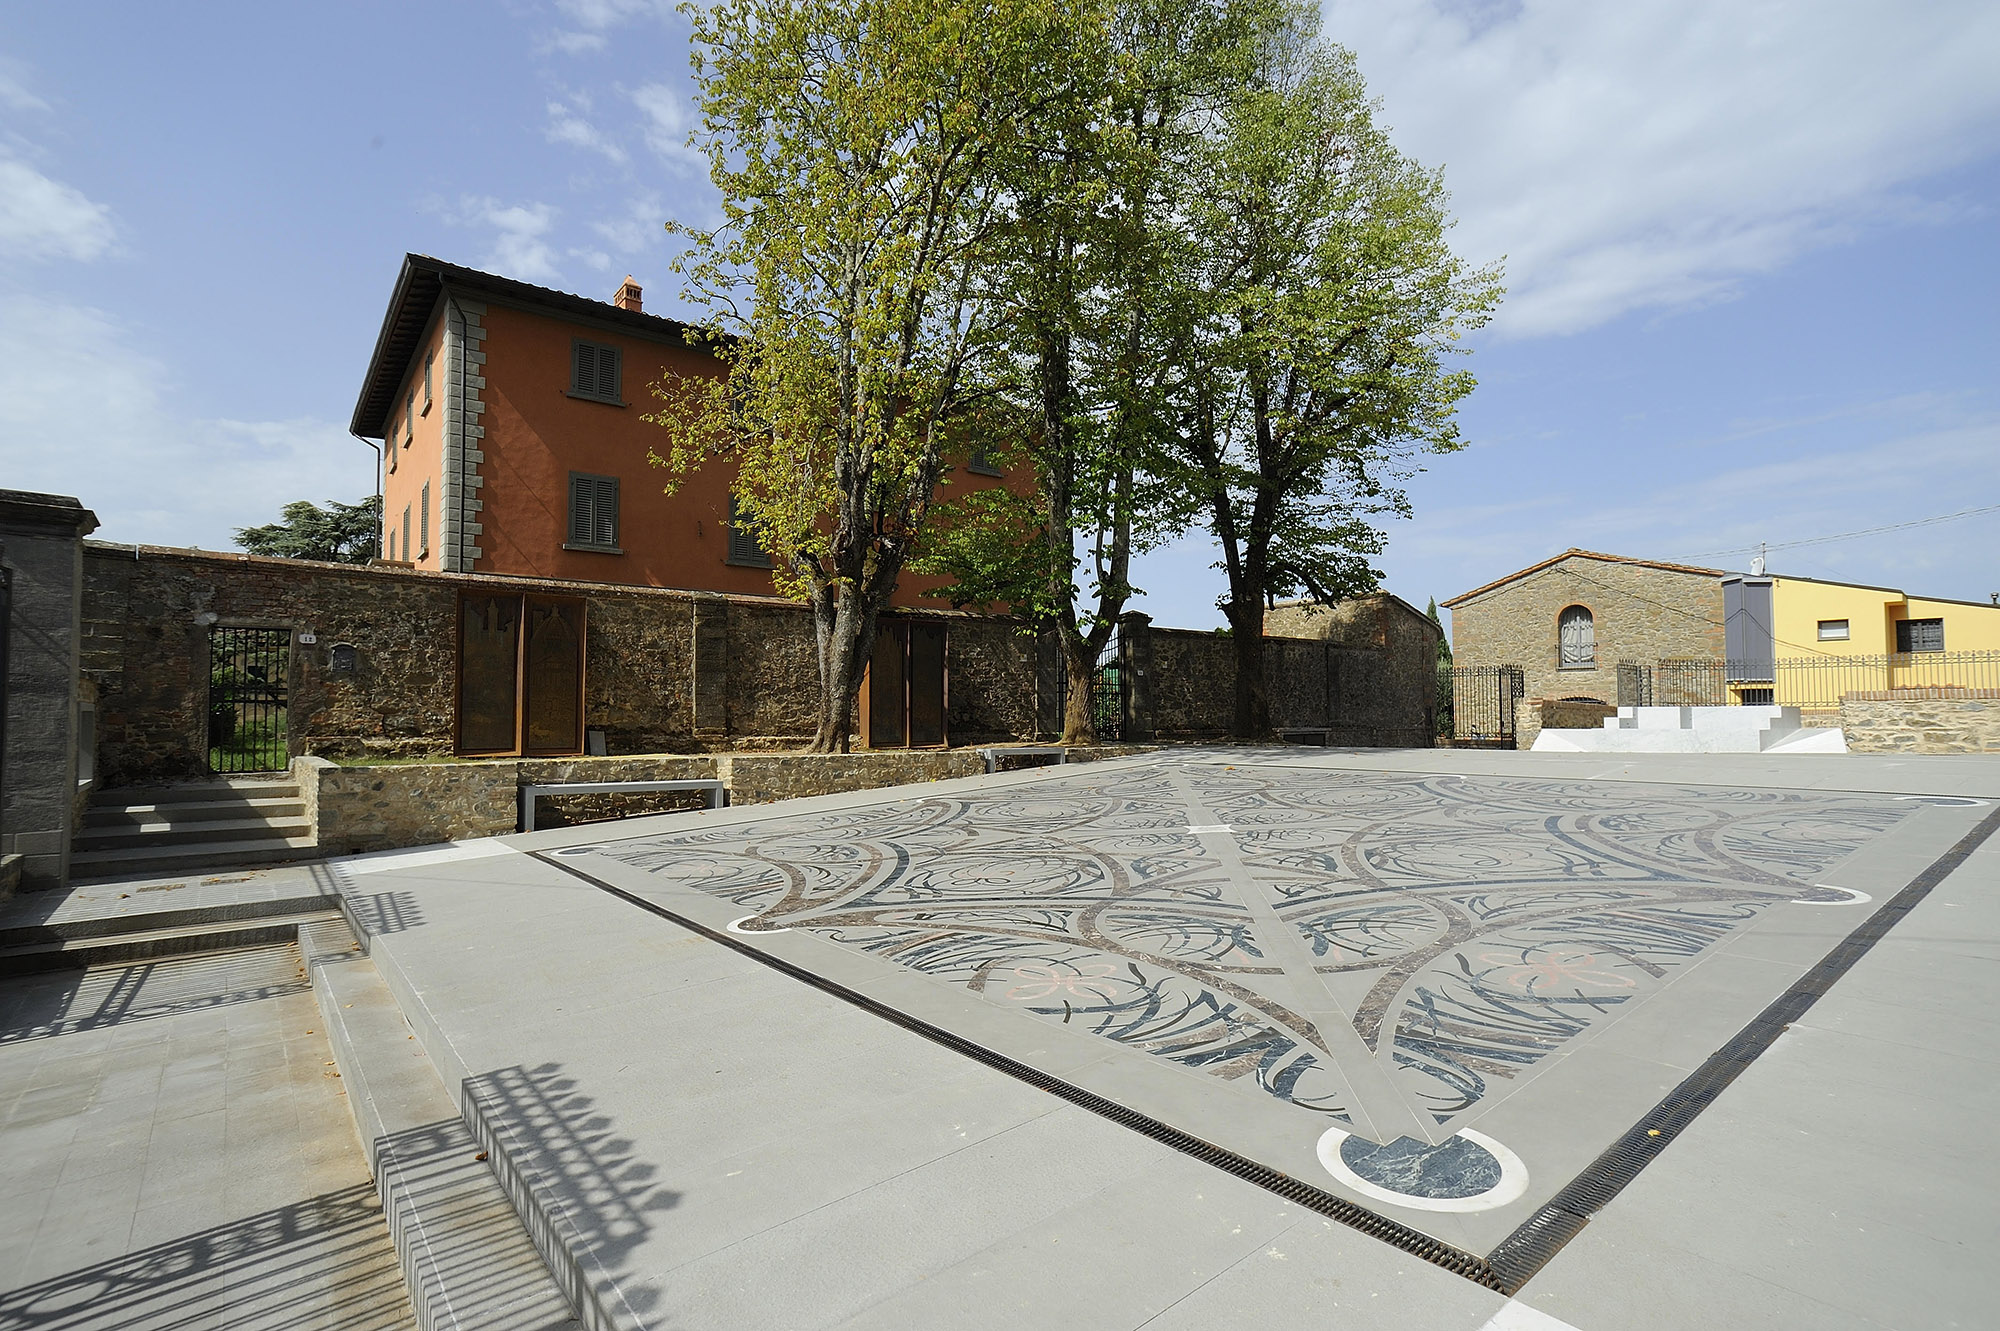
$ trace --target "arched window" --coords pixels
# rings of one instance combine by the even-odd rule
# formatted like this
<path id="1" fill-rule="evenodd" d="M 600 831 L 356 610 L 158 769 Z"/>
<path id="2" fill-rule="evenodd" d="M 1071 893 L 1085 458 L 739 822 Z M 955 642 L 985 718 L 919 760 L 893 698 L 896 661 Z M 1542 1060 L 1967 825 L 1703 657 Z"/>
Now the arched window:
<path id="1" fill-rule="evenodd" d="M 1594 617 L 1587 608 L 1579 605 L 1566 608 L 1559 617 L 1559 667 L 1564 668 L 1589 668 L 1595 665 Z"/>

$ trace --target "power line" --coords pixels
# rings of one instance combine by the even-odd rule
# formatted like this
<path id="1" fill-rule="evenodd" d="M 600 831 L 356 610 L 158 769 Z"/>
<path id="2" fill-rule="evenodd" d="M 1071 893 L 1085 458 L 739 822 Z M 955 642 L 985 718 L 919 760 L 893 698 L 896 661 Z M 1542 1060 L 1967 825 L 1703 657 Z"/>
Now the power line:
<path id="1" fill-rule="evenodd" d="M 1753 554 L 1764 551 L 1789 549 L 1832 542 L 1938 524 L 1987 513 L 2000 512 L 2000 504 L 1972 508 L 1952 513 L 1846 533 L 1799 540 L 1711 551 L 1677 557 L 1690 560 L 1737 554 Z"/>

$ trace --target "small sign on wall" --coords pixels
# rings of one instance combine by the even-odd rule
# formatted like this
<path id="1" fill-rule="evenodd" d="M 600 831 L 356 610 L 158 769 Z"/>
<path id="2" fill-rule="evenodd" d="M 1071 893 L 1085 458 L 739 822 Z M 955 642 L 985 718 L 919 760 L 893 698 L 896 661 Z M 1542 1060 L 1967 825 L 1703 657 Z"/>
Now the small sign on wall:
<path id="1" fill-rule="evenodd" d="M 328 673 L 351 673 L 356 669 L 357 651 L 354 645 L 346 643 L 336 643 L 330 647 L 328 657 Z"/>

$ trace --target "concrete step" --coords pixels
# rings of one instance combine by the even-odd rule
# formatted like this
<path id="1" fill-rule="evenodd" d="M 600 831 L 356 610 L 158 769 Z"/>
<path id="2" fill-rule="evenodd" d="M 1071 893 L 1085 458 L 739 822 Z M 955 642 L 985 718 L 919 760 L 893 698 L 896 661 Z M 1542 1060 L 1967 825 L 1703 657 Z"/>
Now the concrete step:
<path id="1" fill-rule="evenodd" d="M 128 825 L 90 828 L 77 837 L 76 850 L 93 852 L 144 846 L 152 847 L 211 842 L 215 843 L 312 837 L 311 824 L 302 816 L 275 818 L 201 819 L 183 823 L 176 815 L 172 820 L 159 820 Z"/>
<path id="2" fill-rule="evenodd" d="M 86 810 L 83 822 L 86 829 L 123 827 L 157 823 L 180 824 L 199 821 L 227 821 L 262 818 L 295 818 L 304 815 L 304 803 L 297 795 L 269 797 L 230 798 L 190 801 L 92 805 Z"/>
<path id="3" fill-rule="evenodd" d="M 118 787 L 97 791 L 92 802 L 105 808 L 136 804 L 188 803 L 265 798 L 298 798 L 299 785 L 282 774 L 268 779 L 243 777 L 170 783 L 148 786 Z"/>
<path id="4" fill-rule="evenodd" d="M 308 912 L 225 921 L 208 921 L 127 931 L 111 935 L 45 940 L 0 948 L 0 977 L 105 964 L 137 962 L 190 953 L 295 941 L 302 926 L 340 920 L 339 911 L 316 910 Z"/>
<path id="5" fill-rule="evenodd" d="M 145 910 L 131 913 L 87 916 L 0 927 L 0 948 L 94 938 L 107 938 L 129 933 L 205 924 L 227 924 L 273 917 L 312 914 L 339 909 L 341 903 L 336 895 L 313 892 L 281 897 L 211 904 L 206 906 Z"/>
<path id="6" fill-rule="evenodd" d="M 302 931 L 301 945 L 359 1138 L 370 1165 L 419 1325 L 423 1330 L 570 1331 L 581 1326 L 568 1300 L 555 1283 L 505 1191 L 383 978 L 343 924 L 328 921 Z"/>
<path id="7" fill-rule="evenodd" d="M 317 841 L 308 835 L 232 842 L 205 842 L 164 846 L 142 846 L 116 849 L 77 851 L 71 855 L 71 879 L 81 881 L 117 876 L 188 873 L 214 868 L 280 863 L 318 857 Z"/>

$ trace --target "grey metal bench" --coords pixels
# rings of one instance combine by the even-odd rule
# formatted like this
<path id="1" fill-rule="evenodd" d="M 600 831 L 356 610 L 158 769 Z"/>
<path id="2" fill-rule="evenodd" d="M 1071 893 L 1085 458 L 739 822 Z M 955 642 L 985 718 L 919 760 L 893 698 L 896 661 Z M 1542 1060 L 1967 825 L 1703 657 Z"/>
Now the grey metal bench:
<path id="1" fill-rule="evenodd" d="M 709 807 L 717 810 L 726 806 L 727 794 L 723 781 L 711 778 L 645 781 L 617 781 L 531 784 L 520 787 L 520 825 L 523 832 L 535 831 L 535 806 L 541 796 L 598 793 L 619 793 L 665 791 L 706 791 L 709 795 Z"/>
<path id="2" fill-rule="evenodd" d="M 1278 728 L 1277 733 L 1280 738 L 1288 742 L 1305 743 L 1305 737 L 1315 737 L 1319 747 L 1326 747 L 1330 741 L 1331 728 L 1317 727 L 1305 727 L 1303 728 Z"/>
<path id="3" fill-rule="evenodd" d="M 998 762 L 1002 756 L 1055 757 L 1058 765 L 1067 765 L 1068 750 L 1061 746 L 1007 746 L 982 748 L 978 751 L 984 760 L 986 772 L 990 774 L 998 770 Z"/>

